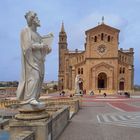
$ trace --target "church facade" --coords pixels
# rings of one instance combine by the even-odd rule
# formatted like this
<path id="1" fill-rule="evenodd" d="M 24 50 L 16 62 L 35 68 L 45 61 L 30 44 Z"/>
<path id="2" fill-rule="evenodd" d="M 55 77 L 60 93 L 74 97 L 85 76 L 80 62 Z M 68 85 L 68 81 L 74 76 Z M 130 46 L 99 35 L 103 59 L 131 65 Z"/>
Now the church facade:
<path id="1" fill-rule="evenodd" d="M 67 89 L 73 91 L 74 91 L 75 85 L 75 79 L 76 75 L 80 75 L 81 82 L 79 84 L 81 90 L 86 90 L 86 94 L 90 91 L 94 91 L 95 94 L 98 94 L 106 92 L 108 94 L 112 94 L 116 93 L 120 91 L 129 91 L 133 90 L 134 74 L 134 63 L 133 65 L 134 57 L 134 53 L 133 48 L 129 48 L 128 50 L 125 50 L 121 48 L 119 50 L 119 34 L 120 30 L 117 29 L 107 25 L 102 22 L 103 23 L 93 28 L 86 31 L 85 30 L 86 39 L 85 46 L 84 44 L 85 49 L 83 51 L 79 51 L 77 48 L 74 52 L 68 49 L 67 39 L 67 35 L 64 28 L 64 25 L 62 24 L 61 30 L 59 34 L 59 65 L 58 80 L 59 90 L 63 90 Z"/>

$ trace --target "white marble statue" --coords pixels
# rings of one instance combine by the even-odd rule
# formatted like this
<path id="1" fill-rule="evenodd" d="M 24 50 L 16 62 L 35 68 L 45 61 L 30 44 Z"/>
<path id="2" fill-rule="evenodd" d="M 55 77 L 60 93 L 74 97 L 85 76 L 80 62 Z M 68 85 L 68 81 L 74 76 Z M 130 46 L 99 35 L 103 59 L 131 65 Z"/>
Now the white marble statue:
<path id="1" fill-rule="evenodd" d="M 42 83 L 44 78 L 44 63 L 46 54 L 50 53 L 51 52 L 51 48 L 50 46 L 53 38 L 53 34 L 49 34 L 48 36 L 43 36 L 45 37 L 40 36 L 38 32 L 37 31 L 37 27 L 41 26 L 40 25 L 40 22 L 38 18 L 36 13 L 32 11 L 28 11 L 30 12 L 26 13 L 25 17 L 27 21 L 28 26 L 24 28 L 21 32 L 21 39 L 22 59 L 22 70 L 21 79 L 18 86 L 17 93 L 17 99 L 24 103 L 26 103 L 32 105 L 37 105 L 42 103 L 37 99 L 39 99 L 41 90 Z"/>
<path id="2" fill-rule="evenodd" d="M 80 79 L 80 75 L 76 75 L 75 80 L 75 94 L 79 94 L 80 92 L 80 85 L 79 87 Z"/>

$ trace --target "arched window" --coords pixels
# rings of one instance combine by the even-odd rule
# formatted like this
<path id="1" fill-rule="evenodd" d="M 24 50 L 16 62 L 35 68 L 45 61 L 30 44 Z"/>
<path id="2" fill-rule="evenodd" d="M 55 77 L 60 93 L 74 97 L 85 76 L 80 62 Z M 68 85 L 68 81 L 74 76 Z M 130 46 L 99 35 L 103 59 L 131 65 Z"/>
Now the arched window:
<path id="1" fill-rule="evenodd" d="M 104 34 L 102 32 L 101 36 L 101 40 L 105 39 L 104 38 Z"/>
<path id="2" fill-rule="evenodd" d="M 107 87 L 107 75 L 104 73 L 100 73 L 98 76 L 98 89 L 106 89 Z"/>
<path id="3" fill-rule="evenodd" d="M 122 72 L 122 68 L 120 66 L 120 75 Z"/>
<path id="4" fill-rule="evenodd" d="M 94 42 L 97 42 L 97 36 L 94 37 Z"/>
<path id="5" fill-rule="evenodd" d="M 78 74 L 80 74 L 80 68 L 78 68 Z"/>
<path id="6" fill-rule="evenodd" d="M 81 74 L 83 74 L 83 68 L 81 68 Z"/>
<path id="7" fill-rule="evenodd" d="M 122 61 L 124 61 L 124 56 L 122 56 Z"/>
<path id="8" fill-rule="evenodd" d="M 79 56 L 79 60 L 81 63 L 81 56 Z"/>
<path id="9" fill-rule="evenodd" d="M 127 59 L 125 56 L 125 61 L 126 63 Z"/>
<path id="10" fill-rule="evenodd" d="M 121 55 L 119 55 L 119 59 L 121 62 Z"/>
<path id="11" fill-rule="evenodd" d="M 125 68 L 123 68 L 123 73 L 125 73 Z"/>
<path id="12" fill-rule="evenodd" d="M 110 36 L 108 36 L 108 42 L 110 42 Z"/>
<path id="13" fill-rule="evenodd" d="M 84 56 L 82 56 L 82 62 L 84 60 Z"/>

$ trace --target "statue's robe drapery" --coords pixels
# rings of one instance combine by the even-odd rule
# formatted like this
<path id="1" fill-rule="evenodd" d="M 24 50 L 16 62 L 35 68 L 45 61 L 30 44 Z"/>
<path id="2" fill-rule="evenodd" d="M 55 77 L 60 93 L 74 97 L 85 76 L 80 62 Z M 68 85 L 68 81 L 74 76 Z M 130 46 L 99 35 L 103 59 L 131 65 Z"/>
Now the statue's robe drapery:
<path id="1" fill-rule="evenodd" d="M 49 46 L 45 48 L 47 49 L 45 51 L 43 48 L 43 44 L 41 36 L 36 32 L 33 32 L 30 28 L 26 27 L 26 28 L 22 30 L 21 35 L 21 40 L 22 58 L 22 68 L 21 79 L 18 86 L 17 93 L 17 99 L 23 101 L 30 101 L 36 99 L 38 99 L 40 95 L 41 89 L 42 84 L 44 76 L 44 63 L 46 54 L 50 52 L 51 50 Z"/>
<path id="2" fill-rule="evenodd" d="M 78 94 L 79 94 L 80 90 L 79 84 L 80 80 L 79 82 L 80 79 L 80 76 L 78 75 L 76 75 L 75 82 L 75 93 Z"/>

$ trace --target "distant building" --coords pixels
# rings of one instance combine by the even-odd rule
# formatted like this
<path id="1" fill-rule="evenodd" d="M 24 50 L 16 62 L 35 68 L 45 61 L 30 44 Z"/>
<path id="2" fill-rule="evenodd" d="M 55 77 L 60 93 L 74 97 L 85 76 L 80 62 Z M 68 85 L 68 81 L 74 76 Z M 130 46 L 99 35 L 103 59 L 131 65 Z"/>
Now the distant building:
<path id="1" fill-rule="evenodd" d="M 13 95 L 11 96 L 16 95 L 16 93 L 17 87 L 0 87 L 0 96 L 3 95 L 6 97 L 6 96 L 10 96 Z"/>
<path id="2" fill-rule="evenodd" d="M 0 81 L 0 87 L 17 87 L 18 85 L 18 81 Z"/>
<path id="3" fill-rule="evenodd" d="M 68 46 L 67 41 L 67 35 L 64 28 L 64 24 L 62 24 L 61 30 L 59 34 L 59 73 L 58 77 L 59 81 L 59 89 L 61 90 L 65 89 L 74 90 L 74 86 L 75 80 L 76 75 L 79 74 L 81 78 L 80 88 L 84 90 L 84 88 L 87 92 L 92 90 L 97 94 L 105 92 L 108 93 L 115 93 L 121 90 L 122 91 L 129 91 L 133 89 L 134 75 L 134 53 L 133 48 L 131 48 L 127 50 L 121 49 L 123 48 L 118 49 L 119 43 L 119 34 L 120 30 L 117 29 L 107 25 L 102 22 L 103 23 L 99 25 L 91 29 L 90 29 L 85 32 L 86 36 L 86 41 L 84 46 L 86 50 L 80 51 L 77 49 L 74 51 L 70 51 L 67 46 Z"/>

